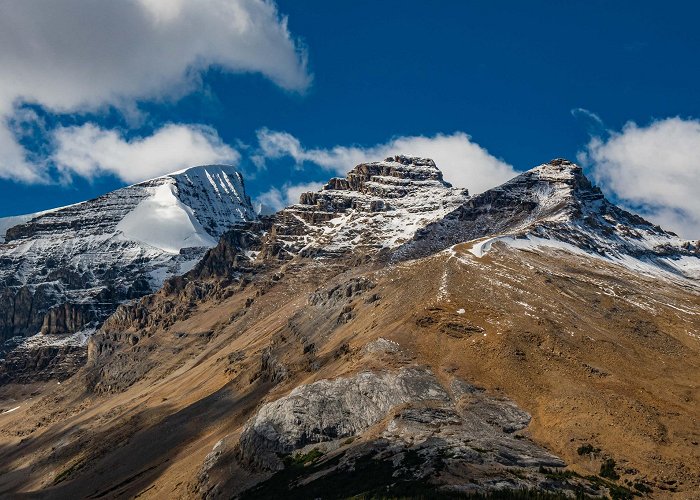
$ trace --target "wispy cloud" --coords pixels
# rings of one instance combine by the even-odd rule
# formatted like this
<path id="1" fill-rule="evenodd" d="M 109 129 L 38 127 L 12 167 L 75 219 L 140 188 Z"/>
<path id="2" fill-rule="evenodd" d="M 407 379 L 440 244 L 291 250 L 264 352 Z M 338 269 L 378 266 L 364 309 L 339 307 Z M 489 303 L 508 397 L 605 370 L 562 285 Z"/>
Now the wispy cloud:
<path id="1" fill-rule="evenodd" d="M 599 115 L 585 108 L 578 107 L 571 109 L 571 113 L 574 117 L 578 118 L 582 116 L 591 120 L 595 122 L 598 126 L 604 127 L 604 123 L 602 119 L 601 119 Z"/>

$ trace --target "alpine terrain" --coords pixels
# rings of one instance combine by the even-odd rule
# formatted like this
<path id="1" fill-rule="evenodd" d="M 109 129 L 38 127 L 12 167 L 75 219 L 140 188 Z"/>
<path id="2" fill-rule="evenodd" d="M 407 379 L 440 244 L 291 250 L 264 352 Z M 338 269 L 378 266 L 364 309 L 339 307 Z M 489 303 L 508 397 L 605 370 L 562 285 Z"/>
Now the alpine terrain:
<path id="1" fill-rule="evenodd" d="M 26 381 L 55 378 L 61 380 L 70 376 L 85 360 L 87 339 L 120 304 L 158 290 L 166 278 L 189 271 L 228 229 L 256 218 L 244 189 L 242 177 L 233 167 L 214 165 L 193 168 L 126 187 L 89 201 L 45 212 L 0 220 L 0 359 L 0 383 L 10 380 Z"/>
<path id="2" fill-rule="evenodd" d="M 87 357 L 62 381 L 14 376 L 15 368 L 5 364 L 10 382 L 0 388 L 0 497 L 29 498 L 475 498 L 700 498 L 700 247 L 612 204 L 585 176 L 580 167 L 564 159 L 551 160 L 477 196 L 450 186 L 431 159 L 400 156 L 358 166 L 274 215 L 255 217 L 238 174 L 225 167 L 200 167 L 125 188 L 92 201 L 34 216 L 8 229 L 0 251 L 0 329 L 4 339 L 87 339 Z"/>

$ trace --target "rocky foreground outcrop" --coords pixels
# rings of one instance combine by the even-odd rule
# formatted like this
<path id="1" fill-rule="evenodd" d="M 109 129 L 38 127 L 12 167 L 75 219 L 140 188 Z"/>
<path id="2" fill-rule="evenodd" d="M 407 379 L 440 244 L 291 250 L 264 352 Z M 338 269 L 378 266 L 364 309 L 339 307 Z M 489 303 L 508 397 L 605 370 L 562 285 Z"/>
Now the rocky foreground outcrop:
<path id="1" fill-rule="evenodd" d="M 518 490 L 541 489 L 596 494 L 602 491 L 582 478 L 563 487 L 553 480 L 551 469 L 566 466 L 562 460 L 517 432 L 527 427 L 531 417 L 507 398 L 497 397 L 456 378 L 446 389 L 427 368 L 407 367 L 394 372 L 365 372 L 297 387 L 289 395 L 263 405 L 245 425 L 238 441 L 228 437 L 219 442 L 205 460 L 196 489 L 207 498 L 216 498 L 236 489 L 235 481 L 228 474 L 232 466 L 274 472 L 250 489 L 237 489 L 242 498 L 270 498 L 284 491 L 287 498 L 306 498 L 331 493 L 341 487 L 345 495 L 371 491 L 373 482 L 377 483 L 378 491 L 429 491 L 447 494 L 473 494 L 499 488 Z M 360 478 L 361 484 L 339 483 L 354 473 Z M 367 468 L 377 471 L 377 477 L 370 474 Z"/>
<path id="2" fill-rule="evenodd" d="M 240 439 L 241 453 L 243 459 L 267 469 L 280 469 L 283 465 L 278 455 L 287 455 L 309 444 L 331 441 L 357 435 L 384 418 L 389 410 L 399 405 L 433 400 L 444 403 L 450 401 L 449 396 L 428 371 L 416 369 L 403 369 L 396 374 L 364 372 L 353 377 L 319 381 L 312 384 L 298 387 L 285 397 L 262 407 L 246 426 Z"/>

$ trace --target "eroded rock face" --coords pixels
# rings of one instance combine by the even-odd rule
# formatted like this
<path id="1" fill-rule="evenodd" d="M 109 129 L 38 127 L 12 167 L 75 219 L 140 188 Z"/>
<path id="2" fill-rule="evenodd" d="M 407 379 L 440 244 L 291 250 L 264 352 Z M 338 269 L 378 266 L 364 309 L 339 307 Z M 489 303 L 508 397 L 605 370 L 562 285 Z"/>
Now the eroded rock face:
<path id="1" fill-rule="evenodd" d="M 91 322 L 94 318 L 90 313 L 90 306 L 82 304 L 65 304 L 52 308 L 45 314 L 40 333 L 46 335 L 68 334 L 76 332 L 82 329 Z"/>
<path id="2" fill-rule="evenodd" d="M 272 496 L 285 477 L 290 483 L 282 488 L 295 498 L 315 494 L 350 476 L 362 484 L 365 473 L 369 484 L 345 486 L 343 491 L 359 493 L 401 484 L 430 484 L 433 491 L 468 493 L 487 492 L 495 488 L 573 490 L 576 480 L 570 485 L 553 485 L 542 468 L 566 466 L 562 460 L 517 432 L 526 429 L 531 416 L 508 399 L 495 396 L 458 379 L 453 379 L 449 389 L 445 388 L 429 370 L 421 367 L 405 367 L 395 372 L 362 372 L 352 376 L 320 381 L 298 387 L 286 396 L 262 406 L 246 424 L 237 445 L 228 437 L 219 441 L 205 460 L 195 490 L 206 492 L 205 497 L 216 498 L 238 493 L 244 498 Z M 241 489 L 231 482 L 225 471 L 232 456 L 244 467 L 251 467 L 255 470 L 282 471 L 267 481 Z M 386 345 L 389 341 L 381 339 L 367 346 Z M 391 343 L 391 353 L 401 348 L 397 344 Z M 298 462 L 309 466 L 298 469 Z M 585 489 L 585 481 L 577 486 Z"/>
<path id="3" fill-rule="evenodd" d="M 62 381 L 72 376 L 78 369 L 84 365 L 87 355 L 85 346 L 65 345 L 66 346 L 50 346 L 27 349 L 13 349 L 4 354 L 5 358 L 0 365 L 0 384 L 11 382 L 20 383 L 29 383 L 37 381 L 44 381 L 55 380 Z"/>
<path id="4" fill-rule="evenodd" d="M 270 256 L 274 255 L 284 259 L 298 254 L 337 257 L 360 251 L 373 257 L 383 249 L 394 248 L 413 237 L 416 231 L 433 221 L 438 220 L 468 199 L 467 189 L 456 189 L 444 180 L 441 172 L 432 160 L 400 155 L 376 162 L 357 165 L 343 178 L 333 178 L 318 192 L 301 194 L 300 203 L 280 211 L 275 217 L 275 225 L 265 241 L 263 252 Z"/>
<path id="5" fill-rule="evenodd" d="M 315 292 L 309 297 L 309 304 L 316 306 L 321 305 L 331 307 L 355 297 L 375 287 L 375 283 L 364 277 L 352 279 L 345 283 L 337 285 L 328 289 Z"/>
<path id="6" fill-rule="evenodd" d="M 334 440 L 355 435 L 380 421 L 391 408 L 404 403 L 434 400 L 448 402 L 450 397 L 428 370 L 413 368 L 405 368 L 396 373 L 377 374 L 370 372 L 361 373 L 353 377 L 321 381 L 296 388 L 287 396 L 264 406 L 246 425 L 240 439 L 241 453 L 244 460 L 266 468 L 275 469 L 280 468 L 282 464 L 276 454 L 288 454 L 308 444 Z"/>
<path id="7" fill-rule="evenodd" d="M 443 178 L 442 173 L 431 159 L 402 156 L 388 157 L 382 162 L 377 162 L 357 165 L 347 174 L 346 178 L 332 178 L 320 192 L 303 193 L 300 200 L 300 205 L 314 205 L 321 209 L 328 211 L 343 211 L 350 208 L 363 208 L 378 212 L 390 209 L 389 200 L 406 196 L 411 192 L 412 188 L 422 182 L 433 182 L 446 188 L 452 187 Z M 344 191 L 360 193 L 366 195 L 373 195 L 379 198 L 387 198 L 386 202 L 380 199 L 376 200 L 374 206 L 363 204 L 361 197 L 343 196 L 334 191 Z"/>

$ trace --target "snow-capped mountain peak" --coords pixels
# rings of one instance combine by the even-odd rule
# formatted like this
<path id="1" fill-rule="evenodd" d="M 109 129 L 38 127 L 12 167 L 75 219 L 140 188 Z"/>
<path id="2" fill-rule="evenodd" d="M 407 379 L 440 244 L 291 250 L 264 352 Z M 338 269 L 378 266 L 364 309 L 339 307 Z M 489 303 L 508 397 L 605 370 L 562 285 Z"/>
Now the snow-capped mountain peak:
<path id="1" fill-rule="evenodd" d="M 398 155 L 379 162 L 363 163 L 350 170 L 345 178 L 333 178 L 320 191 L 301 194 L 300 203 L 282 210 L 277 216 L 276 237 L 282 251 L 288 254 L 338 255 L 364 248 L 368 252 L 395 248 L 412 239 L 417 231 L 448 214 L 468 198 L 468 190 L 454 188 L 443 180 L 442 173 L 431 159 Z"/>
<path id="2" fill-rule="evenodd" d="M 464 241 L 481 240 L 479 254 L 497 240 L 520 248 L 551 247 L 584 253 L 647 272 L 663 272 L 695 278 L 700 276 L 700 257 L 697 242 L 685 241 L 642 218 L 619 207 L 607 200 L 599 188 L 592 184 L 581 167 L 565 159 L 555 159 L 523 173 L 501 185 L 471 198 L 441 221 L 429 226 L 396 253 L 400 256 L 423 255 Z"/>
<path id="3" fill-rule="evenodd" d="M 245 192 L 242 176 L 233 166 L 219 165 L 207 165 L 187 169 L 142 183 L 151 195 L 142 201 L 117 224 L 116 229 L 128 240 L 138 241 L 171 253 L 178 253 L 182 248 L 201 247 L 213 247 L 221 235 L 234 224 L 255 219 L 255 215 L 250 201 Z"/>
<path id="4" fill-rule="evenodd" d="M 235 167 L 224 165 L 207 165 L 187 169 L 122 188 L 92 200 L 54 210 L 7 220 L 5 242 L 0 245 L 0 291 L 3 299 L 0 305 L 0 338 L 44 332 L 72 332 L 104 318 L 122 302 L 158 289 L 167 277 L 188 271 L 225 232 L 234 226 L 257 219 L 241 178 Z"/>

